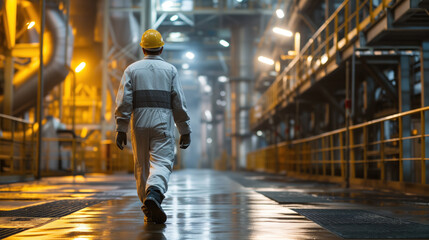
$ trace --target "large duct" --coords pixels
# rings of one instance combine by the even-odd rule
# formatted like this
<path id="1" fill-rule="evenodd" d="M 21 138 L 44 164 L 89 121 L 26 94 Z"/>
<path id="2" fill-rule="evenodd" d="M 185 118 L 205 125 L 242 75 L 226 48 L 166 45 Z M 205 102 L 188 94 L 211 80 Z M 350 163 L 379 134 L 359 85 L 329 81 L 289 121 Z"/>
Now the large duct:
<path id="1" fill-rule="evenodd" d="M 44 62 L 44 77 L 44 94 L 46 95 L 57 85 L 65 79 L 69 72 L 68 67 L 70 63 L 73 50 L 73 36 L 71 33 L 71 27 L 67 24 L 66 24 L 62 14 L 56 9 L 47 9 L 46 14 L 46 25 L 49 38 L 45 47 L 48 50 L 44 52 L 45 56 L 48 56 L 47 61 Z M 32 107 L 36 105 L 38 78 L 39 60 L 34 60 L 25 68 L 15 73 L 14 82 L 13 103 L 12 114 L 15 115 L 22 113 Z M 68 42 L 66 39 L 66 27 L 69 31 L 68 38 Z M 0 99 L 0 106 L 3 106 L 3 96 Z M 66 57 L 66 50 L 67 52 L 67 60 Z"/>

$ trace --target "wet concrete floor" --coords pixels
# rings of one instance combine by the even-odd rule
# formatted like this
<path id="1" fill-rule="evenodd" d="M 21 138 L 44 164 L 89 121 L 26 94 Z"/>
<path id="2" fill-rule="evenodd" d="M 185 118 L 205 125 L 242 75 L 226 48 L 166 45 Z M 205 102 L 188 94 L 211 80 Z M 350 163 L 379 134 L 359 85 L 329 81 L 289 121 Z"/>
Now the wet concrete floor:
<path id="1" fill-rule="evenodd" d="M 297 213 L 294 209 L 361 209 L 393 218 L 421 224 L 429 224 L 429 199 L 422 196 L 407 195 L 373 191 L 343 189 L 334 184 L 326 184 L 293 180 L 282 176 L 253 173 L 226 173 L 207 170 L 183 170 L 174 172 L 170 180 L 170 187 L 162 204 L 168 216 L 166 224 L 145 224 L 135 189 L 135 183 L 132 175 L 87 175 L 89 176 L 46 178 L 37 182 L 0 185 L 0 231 L 1 237 L 1 230 L 21 229 L 18 233 L 11 235 L 7 239 L 121 239 L 261 239 L 342 239 L 340 234 L 329 231 L 318 224 Z M 98 201 L 73 213 L 60 217 L 50 216 L 44 218 L 43 213 L 29 217 L 8 216 L 8 213 L 16 213 L 23 209 L 35 209 L 35 206 L 52 206 L 48 204 L 68 200 L 74 200 L 88 203 L 92 200 Z"/>

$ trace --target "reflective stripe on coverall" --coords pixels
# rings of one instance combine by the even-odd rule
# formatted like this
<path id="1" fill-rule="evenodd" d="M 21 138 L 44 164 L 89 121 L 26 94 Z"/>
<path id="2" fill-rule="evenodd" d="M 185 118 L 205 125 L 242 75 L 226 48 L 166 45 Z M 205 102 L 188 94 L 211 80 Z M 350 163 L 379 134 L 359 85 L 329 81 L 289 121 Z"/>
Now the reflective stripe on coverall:
<path id="1" fill-rule="evenodd" d="M 153 186 L 158 187 L 163 194 L 167 191 L 169 178 L 174 164 L 174 121 L 181 135 L 191 133 L 190 123 L 183 92 L 178 76 L 177 69 L 172 65 L 166 62 L 160 56 L 147 55 L 144 59 L 136 62 L 127 67 L 122 78 L 117 95 L 116 101 L 117 107 L 115 112 L 116 124 L 116 131 L 127 132 L 130 118 L 132 122 L 131 127 L 132 146 L 134 158 L 134 173 L 137 184 L 137 190 L 140 200 L 144 201 L 146 191 L 148 187 Z"/>

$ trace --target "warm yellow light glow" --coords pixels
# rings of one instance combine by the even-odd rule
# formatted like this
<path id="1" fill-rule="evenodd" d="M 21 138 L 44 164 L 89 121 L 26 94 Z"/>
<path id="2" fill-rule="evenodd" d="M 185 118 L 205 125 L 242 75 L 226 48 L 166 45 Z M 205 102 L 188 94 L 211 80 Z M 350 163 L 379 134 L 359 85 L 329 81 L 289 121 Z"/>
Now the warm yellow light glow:
<path id="1" fill-rule="evenodd" d="M 292 55 L 292 56 L 296 55 L 296 51 L 289 50 L 288 53 L 288 55 Z"/>
<path id="2" fill-rule="evenodd" d="M 85 67 L 86 66 L 86 62 L 82 62 L 75 68 L 75 72 L 78 73 L 82 71 Z"/>
<path id="3" fill-rule="evenodd" d="M 34 28 L 35 22 L 36 21 L 32 21 L 28 23 L 27 24 L 27 29 L 31 29 L 33 26 Z"/>
<path id="4" fill-rule="evenodd" d="M 82 130 L 81 134 L 81 138 L 85 138 L 88 132 L 88 130 L 85 126 Z"/>
<path id="5" fill-rule="evenodd" d="M 308 56 L 307 58 L 307 62 L 310 63 L 312 60 L 313 59 L 312 56 Z"/>
<path id="6" fill-rule="evenodd" d="M 293 33 L 291 31 L 277 27 L 274 27 L 273 30 L 273 32 L 278 34 L 281 35 L 288 37 L 292 37 L 293 35 Z"/>
<path id="7" fill-rule="evenodd" d="M 269 65 L 273 65 L 274 64 L 274 60 L 263 56 L 259 56 L 258 59 L 258 61 Z"/>
<path id="8" fill-rule="evenodd" d="M 328 61 L 328 57 L 325 53 L 321 58 L 321 63 L 324 64 Z"/>

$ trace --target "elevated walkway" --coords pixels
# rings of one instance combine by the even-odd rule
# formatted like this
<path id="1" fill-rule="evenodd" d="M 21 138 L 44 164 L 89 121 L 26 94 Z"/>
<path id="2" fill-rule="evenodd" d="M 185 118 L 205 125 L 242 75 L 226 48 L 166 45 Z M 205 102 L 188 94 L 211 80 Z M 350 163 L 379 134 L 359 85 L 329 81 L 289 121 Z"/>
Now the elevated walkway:
<path id="1" fill-rule="evenodd" d="M 331 93 L 345 88 L 345 62 L 350 59 L 356 49 L 368 48 L 373 49 L 381 48 L 383 51 L 394 52 L 419 50 L 421 46 L 421 41 L 429 38 L 429 17 L 424 9 L 418 7 L 419 0 L 383 0 L 375 5 L 375 1 L 365 0 L 353 1 L 345 0 L 316 32 L 295 57 L 281 73 L 274 82 L 261 97 L 251 111 L 251 128 L 255 130 L 267 128 L 269 124 L 269 120 L 281 112 L 293 106 L 298 98 L 309 97 L 316 102 L 318 97 L 323 96 L 320 92 L 320 87 L 328 89 Z M 398 62 L 398 54 L 391 54 L 391 60 L 382 59 L 387 63 Z M 377 59 L 369 59 L 368 63 L 380 64 Z M 376 57 L 379 54 L 372 51 Z"/>
<path id="2" fill-rule="evenodd" d="M 136 193 L 133 175 L 92 175 L 85 177 L 71 177 L 47 178 L 40 181 L 0 186 L 0 209 L 0 238 L 13 239 L 331 239 L 351 238 L 356 239 L 402 239 L 429 238 L 429 200 L 428 196 L 410 195 L 381 191 L 345 189 L 336 184 L 318 183 L 287 178 L 283 176 L 254 173 L 217 172 L 208 170 L 185 170 L 174 172 L 170 181 L 170 187 L 163 205 L 168 217 L 166 224 L 161 225 L 145 224 Z"/>

